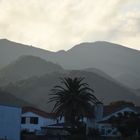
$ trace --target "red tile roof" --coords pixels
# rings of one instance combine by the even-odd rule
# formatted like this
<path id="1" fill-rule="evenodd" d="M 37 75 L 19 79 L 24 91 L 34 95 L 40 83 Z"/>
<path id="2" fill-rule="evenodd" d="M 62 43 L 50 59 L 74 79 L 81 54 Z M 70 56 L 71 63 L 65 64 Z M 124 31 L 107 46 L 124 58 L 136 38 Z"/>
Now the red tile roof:
<path id="1" fill-rule="evenodd" d="M 33 107 L 27 106 L 25 107 L 23 107 L 22 110 L 22 114 L 26 113 L 27 112 L 31 112 L 36 114 L 42 117 L 47 118 L 54 118 L 55 114 L 51 113 L 48 113 L 39 109 Z"/>
<path id="2" fill-rule="evenodd" d="M 121 106 L 114 106 L 106 105 L 108 106 L 104 106 L 104 111 L 103 115 L 106 116 L 107 116 L 113 113 L 123 109 L 127 107 L 128 107 L 135 111 L 140 113 L 140 107 L 134 106 L 130 106 L 126 105 L 119 107 Z"/>
<path id="3" fill-rule="evenodd" d="M 48 113 L 39 109 L 32 107 L 27 106 L 22 108 L 22 113 L 31 112 L 32 112 L 36 114 L 45 118 L 55 118 L 55 114 L 53 113 Z M 134 110 L 140 113 L 140 107 L 134 106 L 122 106 L 120 107 L 107 105 L 105 107 L 104 105 L 104 110 L 103 115 L 106 116 L 110 115 L 111 114 L 127 107 L 129 107 Z"/>

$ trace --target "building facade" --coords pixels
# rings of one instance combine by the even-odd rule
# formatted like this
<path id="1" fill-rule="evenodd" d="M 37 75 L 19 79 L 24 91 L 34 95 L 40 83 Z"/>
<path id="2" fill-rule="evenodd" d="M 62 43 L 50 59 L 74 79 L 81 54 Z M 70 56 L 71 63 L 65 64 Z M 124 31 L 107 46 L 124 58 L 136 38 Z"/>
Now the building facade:
<path id="1" fill-rule="evenodd" d="M 137 114 L 140 113 L 140 109 L 139 107 L 131 106 L 127 105 L 119 107 L 107 106 L 103 106 L 103 104 L 99 104 L 97 105 L 96 105 L 94 109 L 95 113 L 95 118 L 91 119 L 87 119 L 87 127 L 91 128 L 91 127 L 99 130 L 99 131 L 101 135 L 101 136 L 108 137 L 116 137 L 121 135 L 119 131 L 118 132 L 117 128 L 113 127 L 108 121 L 110 118 L 115 116 L 117 117 L 120 115 L 118 114 L 123 114 L 127 112 L 128 113 L 133 113 Z"/>
<path id="2" fill-rule="evenodd" d="M 105 106 L 101 103 L 97 103 L 93 109 L 94 113 L 94 117 L 92 118 L 86 118 L 86 117 L 82 120 L 86 123 L 87 129 L 87 133 L 89 128 L 93 128 L 98 130 L 101 135 L 101 136 L 108 137 L 116 137 L 122 135 L 118 132 L 117 128 L 114 127 L 109 123 L 108 122 L 109 119 L 114 116 L 118 116 L 118 114 L 122 113 L 122 114 L 126 112 L 131 113 L 131 112 L 136 113 L 140 113 L 140 109 L 139 107 L 131 106 L 114 107 L 110 106 Z M 62 130 L 67 127 L 69 127 L 69 125 L 64 121 L 64 117 L 63 116 L 61 120 L 59 119 L 54 119 L 53 115 L 37 109 L 30 107 L 24 107 L 22 111 L 21 126 L 21 130 L 27 130 L 30 132 L 36 132 L 34 133 L 42 132 L 42 130 L 45 130 L 45 133 L 47 133 L 46 129 L 47 130 L 56 132 L 61 129 Z"/>
<path id="3" fill-rule="evenodd" d="M 21 125 L 21 129 L 22 131 L 25 130 L 29 132 L 34 132 L 39 134 L 40 133 L 41 135 L 41 131 L 42 127 L 45 127 L 49 125 L 57 123 L 57 121 L 58 120 L 54 119 L 53 114 L 44 112 L 44 111 L 31 107 L 24 107 L 22 110 Z"/>
<path id="4" fill-rule="evenodd" d="M 0 105 L 0 139 L 15 140 L 20 140 L 20 136 L 21 122 L 21 108 L 17 107 L 10 106 Z"/>

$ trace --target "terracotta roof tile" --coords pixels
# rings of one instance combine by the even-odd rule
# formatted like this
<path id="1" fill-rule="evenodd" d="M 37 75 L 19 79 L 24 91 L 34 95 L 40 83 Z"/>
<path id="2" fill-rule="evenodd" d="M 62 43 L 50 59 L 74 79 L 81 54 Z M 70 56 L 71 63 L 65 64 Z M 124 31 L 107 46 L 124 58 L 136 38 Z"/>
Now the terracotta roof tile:
<path id="1" fill-rule="evenodd" d="M 127 107 L 131 108 L 131 109 L 135 110 L 135 111 L 140 113 L 140 107 L 134 106 L 130 106 L 126 105 L 119 107 L 121 106 L 114 106 L 106 105 L 108 106 L 104 106 L 104 114 L 103 112 L 104 116 L 105 116 L 109 115 L 113 113 L 123 109 Z"/>
<path id="2" fill-rule="evenodd" d="M 45 118 L 54 118 L 55 114 L 51 113 L 48 113 L 39 109 L 33 107 L 27 106 L 25 107 L 23 107 L 22 110 L 22 114 L 27 112 L 31 112 L 36 114 Z"/>

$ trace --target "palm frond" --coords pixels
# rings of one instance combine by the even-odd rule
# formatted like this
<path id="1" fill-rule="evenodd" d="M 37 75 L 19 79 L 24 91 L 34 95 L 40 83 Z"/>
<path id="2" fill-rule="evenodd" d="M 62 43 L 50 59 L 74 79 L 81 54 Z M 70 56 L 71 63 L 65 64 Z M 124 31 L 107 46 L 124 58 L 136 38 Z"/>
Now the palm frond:
<path id="1" fill-rule="evenodd" d="M 56 115 L 57 116 L 64 116 L 72 121 L 75 118 L 77 121 L 79 118 L 83 118 L 85 116 L 93 116 L 94 112 L 92 109 L 92 106 L 98 102 L 100 101 L 94 96 L 94 90 L 90 88 L 88 84 L 85 82 L 83 82 L 84 78 L 78 77 L 73 78 L 69 77 L 63 77 L 65 78 L 60 78 L 60 79 L 62 86 L 57 85 L 51 90 L 51 94 L 48 95 L 52 96 L 49 98 L 49 102 L 55 102 L 54 106 L 52 110 Z"/>

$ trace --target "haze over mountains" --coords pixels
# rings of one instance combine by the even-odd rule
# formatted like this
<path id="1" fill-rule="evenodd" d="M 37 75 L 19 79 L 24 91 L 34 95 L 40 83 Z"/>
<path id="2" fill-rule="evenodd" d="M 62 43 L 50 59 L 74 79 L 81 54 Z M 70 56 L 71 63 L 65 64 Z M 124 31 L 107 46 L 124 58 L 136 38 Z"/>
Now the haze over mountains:
<path id="1" fill-rule="evenodd" d="M 7 91 L 18 100 L 22 102 L 28 103 L 49 111 L 52 105 L 47 105 L 48 100 L 50 91 L 54 85 L 59 84 L 59 78 L 61 77 L 68 76 L 72 77 L 76 76 L 85 77 L 85 81 L 95 90 L 95 95 L 101 100 L 105 103 L 108 103 L 117 100 L 123 100 L 132 101 L 138 105 L 139 105 L 140 95 L 139 91 L 140 85 L 140 52 L 135 50 L 130 49 L 119 45 L 106 42 L 83 43 L 78 45 L 67 51 L 52 52 L 17 43 L 13 42 L 4 39 L 0 41 L 0 87 Z"/>
<path id="2" fill-rule="evenodd" d="M 19 56 L 26 55 L 31 55 L 40 57 L 48 61 L 50 61 L 61 65 L 63 68 L 68 69 L 75 69 L 79 70 L 89 68 L 96 68 L 106 73 L 112 77 L 126 85 L 127 86 L 136 89 L 140 87 L 140 52 L 136 50 L 130 49 L 126 47 L 119 45 L 107 42 L 97 41 L 99 42 L 89 43 L 84 43 L 77 45 L 71 49 L 67 51 L 52 52 L 40 49 L 9 41 L 5 39 L 1 39 L 3 40 L 0 40 L 0 69 L 10 63 L 16 60 Z M 125 80 L 128 79 L 130 80 Z"/>
<path id="3" fill-rule="evenodd" d="M 61 71 L 62 73 L 63 69 L 60 65 L 55 64 L 51 62 L 46 61 L 43 59 L 38 57 L 32 56 L 21 56 L 20 58 L 15 61 L 11 63 L 5 67 L 0 70 L 0 85 L 5 85 L 11 82 L 15 82 L 19 80 L 27 79 L 34 76 L 41 76 L 47 73 L 51 73 L 57 71 L 57 72 Z"/>
<path id="4" fill-rule="evenodd" d="M 10 93 L 6 92 L 1 89 L 0 90 L 0 104 L 6 105 L 19 106 L 29 106 L 33 105 L 23 100 L 18 98 Z"/>
<path id="5" fill-rule="evenodd" d="M 46 55 L 50 57 L 50 54 L 54 54 L 48 51 L 44 50 L 43 50 L 36 48 L 35 48 L 31 46 L 21 44 L 10 41 L 6 39 L 1 39 L 0 42 L 0 69 L 9 64 L 17 59 L 18 59 L 18 57 L 25 55 L 41 56 L 43 57 L 45 56 L 46 58 Z"/>
<path id="6" fill-rule="evenodd" d="M 140 97 L 136 96 L 132 91 L 118 83 L 114 81 L 107 79 L 106 78 L 95 73 L 91 72 L 81 71 L 75 70 L 73 71 L 67 71 L 64 73 L 57 72 L 49 74 L 43 75 L 40 77 L 34 77 L 24 80 L 19 81 L 13 84 L 11 84 L 7 85 L 4 89 L 7 91 L 11 92 L 10 93 L 18 98 L 35 105 L 42 109 L 49 111 L 52 109 L 51 104 L 47 104 L 48 100 L 50 96 L 48 95 L 51 93 L 51 89 L 56 85 L 60 85 L 60 77 L 64 77 L 68 76 L 73 77 L 77 76 L 78 77 L 85 77 L 85 80 L 88 84 L 89 82 L 90 87 L 95 90 L 94 96 L 95 94 L 103 103 L 107 104 L 112 101 L 121 100 L 131 101 L 137 104 L 138 105 L 140 105 L 139 101 L 140 99 Z"/>

